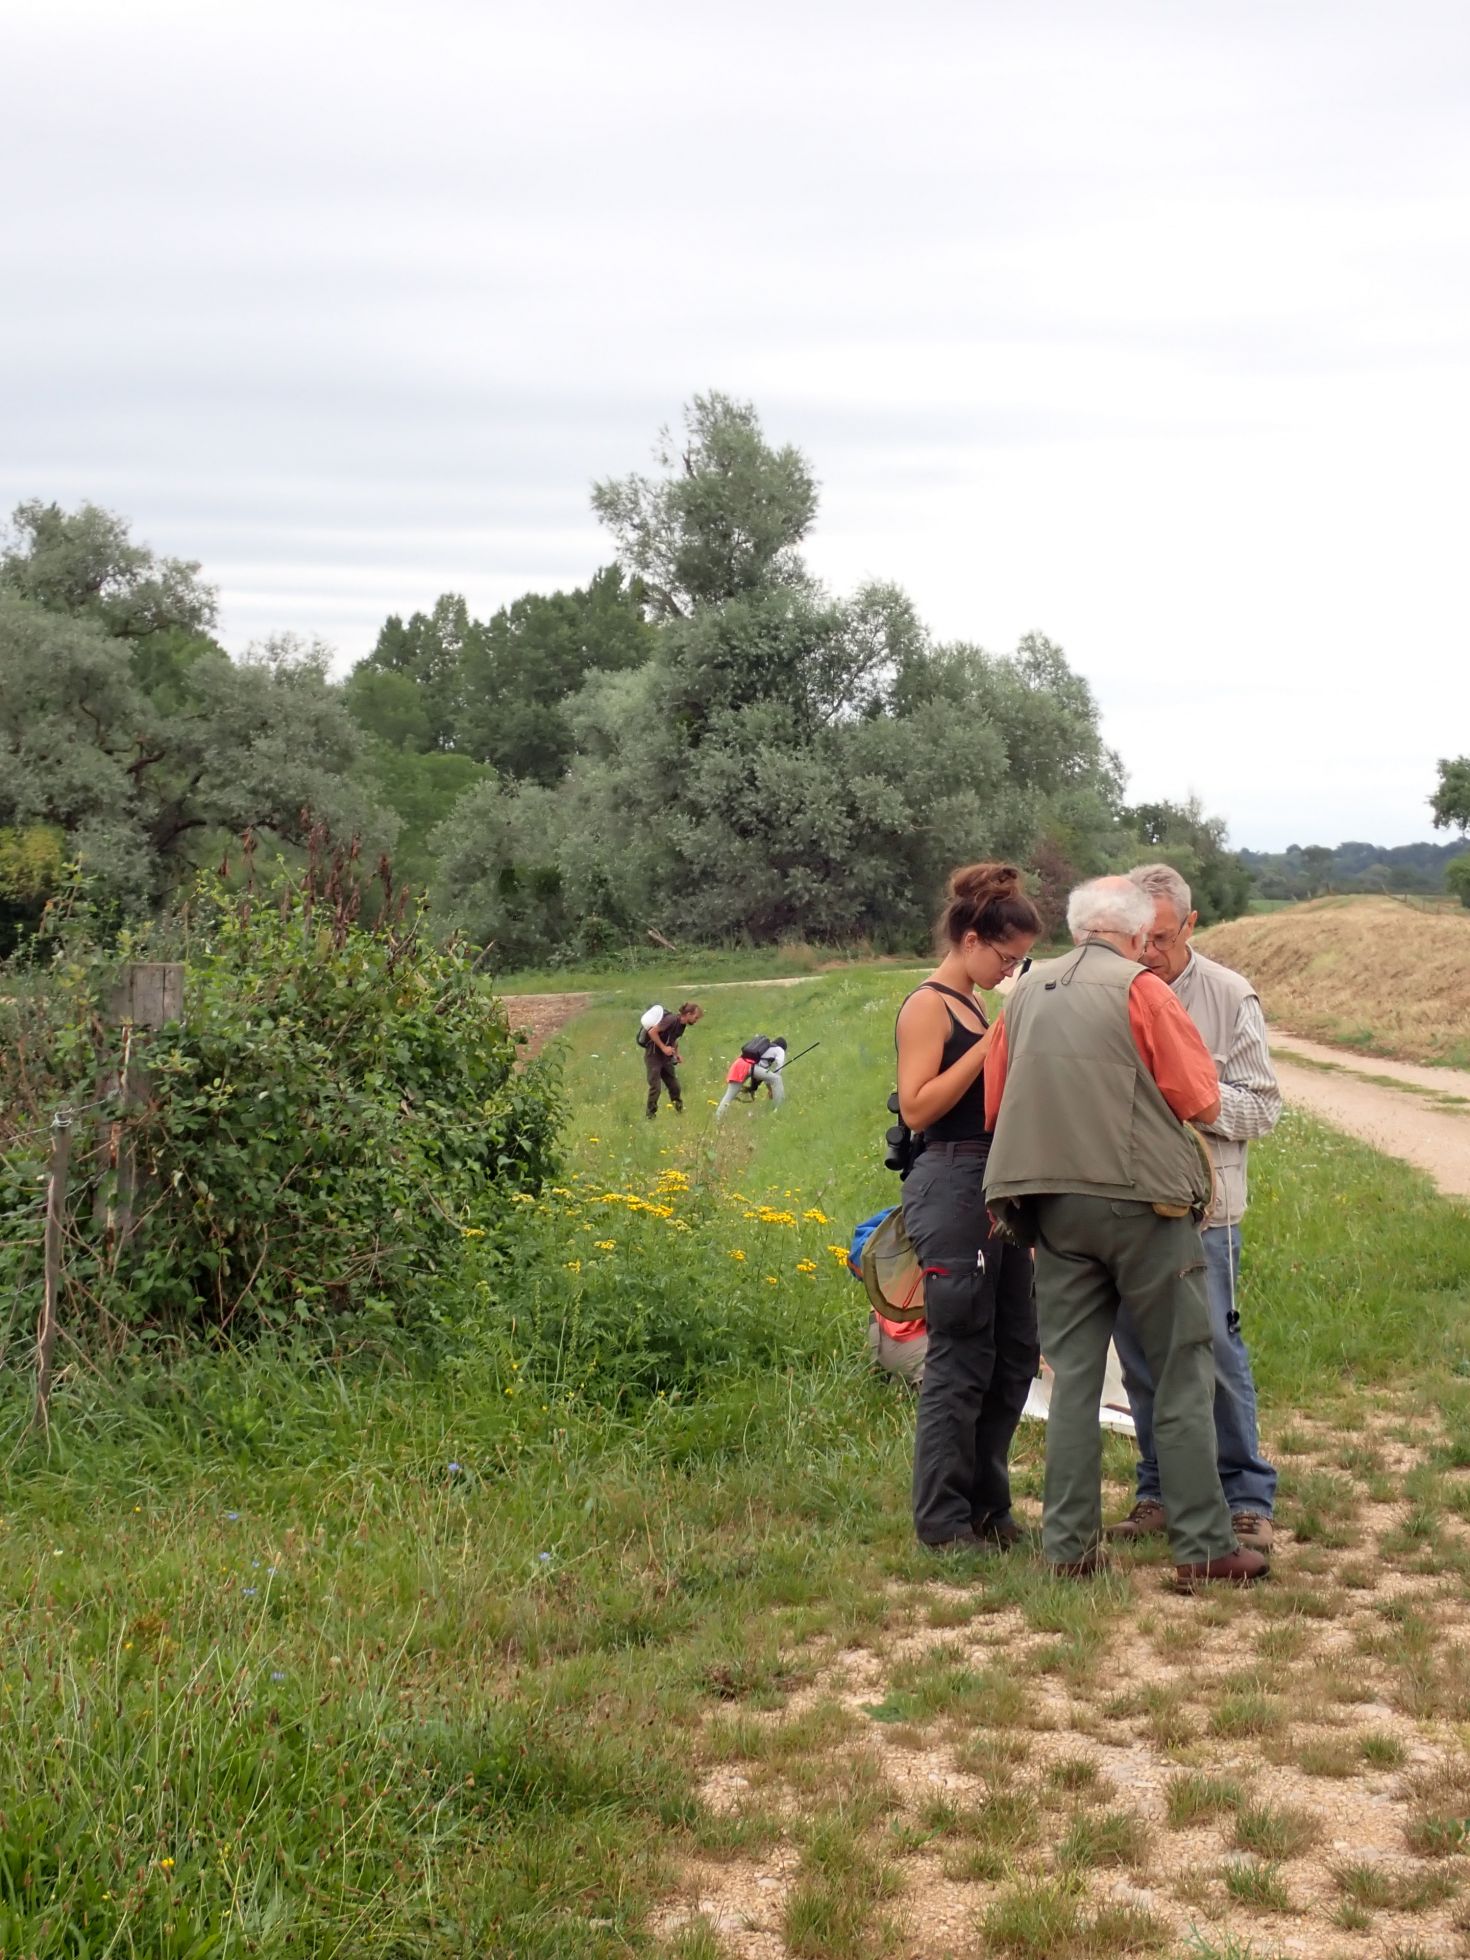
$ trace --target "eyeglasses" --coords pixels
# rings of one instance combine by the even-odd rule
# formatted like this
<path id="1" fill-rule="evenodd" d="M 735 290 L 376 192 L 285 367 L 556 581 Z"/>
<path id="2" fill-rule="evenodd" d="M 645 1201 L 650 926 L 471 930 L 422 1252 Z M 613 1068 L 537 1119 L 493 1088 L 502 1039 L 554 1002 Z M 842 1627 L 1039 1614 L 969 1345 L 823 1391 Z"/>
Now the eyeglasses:
<path id="1" fill-rule="evenodd" d="M 1006 977 L 1018 969 L 1023 969 L 1030 964 L 1029 957 L 1022 955 L 1007 955 L 991 942 L 980 942 L 987 946 L 988 950 L 992 951 L 1001 962 L 1001 977 Z"/>
<path id="2" fill-rule="evenodd" d="M 1173 948 L 1190 921 L 1186 920 L 1180 923 L 1172 933 L 1157 933 L 1147 936 L 1145 943 L 1146 950 L 1162 954 L 1167 952 Z"/>

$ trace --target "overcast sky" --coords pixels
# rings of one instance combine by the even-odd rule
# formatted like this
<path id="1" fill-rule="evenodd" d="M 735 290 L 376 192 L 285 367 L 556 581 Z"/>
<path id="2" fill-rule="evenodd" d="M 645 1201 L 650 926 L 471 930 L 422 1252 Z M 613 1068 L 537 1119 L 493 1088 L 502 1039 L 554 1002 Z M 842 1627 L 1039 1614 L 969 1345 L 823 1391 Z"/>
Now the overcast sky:
<path id="1" fill-rule="evenodd" d="M 805 448 L 824 488 L 809 560 L 837 588 L 874 574 L 905 584 L 936 634 L 1006 650 L 1033 627 L 1056 639 L 1095 687 L 1135 798 L 1199 794 L 1242 845 L 1426 838 L 1435 757 L 1470 750 L 1465 602 L 1470 434 L 1470 7 L 1462 0 L 1058 0 L 653 6 L 277 0 L 11 0 L 0 29 L 0 503 L 32 495 L 113 506 L 159 551 L 199 558 L 221 588 L 228 645 L 285 627 L 328 637 L 344 666 L 369 649 L 382 619 L 460 590 L 481 615 L 528 589 L 582 582 L 610 553 L 588 510 L 590 480 L 647 466 L 657 430 L 697 388 L 754 399 L 770 436 Z"/>

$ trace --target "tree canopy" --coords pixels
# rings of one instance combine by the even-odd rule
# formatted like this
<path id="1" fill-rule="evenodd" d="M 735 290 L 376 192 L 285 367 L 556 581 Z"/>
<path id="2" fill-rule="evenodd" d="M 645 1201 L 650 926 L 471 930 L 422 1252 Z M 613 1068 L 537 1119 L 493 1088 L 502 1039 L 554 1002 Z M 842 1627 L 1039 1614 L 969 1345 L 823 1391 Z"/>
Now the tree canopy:
<path id="1" fill-rule="evenodd" d="M 1056 644 L 1034 633 L 1004 656 L 968 644 L 934 645 L 908 596 L 876 581 L 845 597 L 825 590 L 798 551 L 817 510 L 815 477 L 800 452 L 768 443 L 751 406 L 711 393 L 690 405 L 682 444 L 665 434 L 656 455 L 662 472 L 596 484 L 592 499 L 658 625 L 640 665 L 589 674 L 561 711 L 572 744 L 554 794 L 503 766 L 450 815 L 432 840 L 442 912 L 511 961 L 587 952 L 655 930 L 692 941 L 785 936 L 911 945 L 924 936 L 946 869 L 970 857 L 1001 856 L 1043 867 L 1055 885 L 1137 858 L 1142 845 L 1121 807 L 1122 767 L 1102 740 L 1095 697 Z M 1223 852 L 1223 827 L 1179 811 L 1178 844 L 1197 877 Z M 1244 879 L 1208 898 L 1228 910 Z"/>
<path id="2" fill-rule="evenodd" d="M 247 829 L 287 842 L 299 840 L 312 819 L 386 845 L 396 827 L 354 780 L 361 740 L 327 672 L 325 649 L 282 635 L 234 662 L 202 629 L 214 615 L 214 594 L 196 581 L 197 569 L 130 543 L 122 521 L 89 505 L 68 517 L 53 506 L 23 505 L 16 519 L 16 539 L 0 564 L 0 827 L 22 834 L 40 828 L 61 838 L 64 857 L 82 863 L 100 898 L 130 913 L 153 909 L 200 860 L 201 848 Z"/>
<path id="3" fill-rule="evenodd" d="M 217 597 L 194 562 L 159 556 L 105 509 L 22 503 L 0 557 L 0 931 L 33 914 L 69 862 L 81 862 L 99 894 L 122 914 L 147 913 L 246 828 L 290 854 L 316 824 L 376 849 L 397 839 L 399 882 L 432 887 L 436 926 L 495 946 L 496 963 L 577 957 L 663 933 L 690 943 L 801 938 L 909 947 L 923 942 L 948 868 L 984 856 L 1023 863 L 1053 926 L 1077 878 L 1163 854 L 1191 880 L 1206 918 L 1239 909 L 1248 882 L 1217 821 L 1193 805 L 1123 806 L 1123 767 L 1104 742 L 1094 693 L 1057 645 L 1036 631 L 1002 654 L 965 641 L 936 644 L 907 593 L 882 579 L 834 593 L 815 577 L 801 551 L 819 509 L 816 473 L 798 449 L 768 441 L 752 405 L 712 391 L 690 402 L 679 437 L 661 434 L 652 471 L 597 482 L 590 495 L 616 555 L 577 589 L 527 593 L 481 620 L 457 592 L 385 621 L 369 654 L 339 682 L 327 647 L 283 633 L 232 659 L 214 636 Z"/>

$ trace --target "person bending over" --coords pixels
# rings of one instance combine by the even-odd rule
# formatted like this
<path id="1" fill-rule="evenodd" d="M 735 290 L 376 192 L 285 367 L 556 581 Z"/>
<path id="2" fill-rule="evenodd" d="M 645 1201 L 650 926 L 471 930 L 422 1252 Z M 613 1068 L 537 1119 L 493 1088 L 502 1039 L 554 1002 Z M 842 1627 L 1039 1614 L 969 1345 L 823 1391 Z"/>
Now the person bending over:
<path id="1" fill-rule="evenodd" d="M 677 1113 L 683 1113 L 682 1091 L 675 1068 L 683 1063 L 678 1044 L 685 1031 L 702 1019 L 702 1008 L 691 1000 L 680 1006 L 676 1013 L 667 1013 L 656 1026 L 648 1030 L 648 1041 L 644 1051 L 647 1079 L 646 1115 L 651 1120 L 656 1116 L 661 1088 L 666 1089 L 671 1103 Z"/>
<path id="2" fill-rule="evenodd" d="M 1030 1255 L 994 1236 L 986 1208 L 983 1184 L 990 1138 L 985 1116 L 984 1068 L 993 1034 L 976 990 L 993 988 L 1024 961 L 1042 925 L 1014 867 L 982 862 L 954 871 L 937 931 L 943 956 L 935 970 L 903 1003 L 896 1025 L 899 1111 L 921 1148 L 903 1187 L 903 1222 L 923 1269 L 927 1347 L 916 1423 L 912 1493 L 914 1526 L 921 1543 L 938 1548 L 1015 1543 L 1022 1535 L 1012 1516 L 1007 1457 L 1039 1360 Z"/>
<path id="3" fill-rule="evenodd" d="M 760 1086 L 765 1086 L 774 1105 L 779 1107 L 786 1095 L 782 1074 L 788 1052 L 786 1037 L 767 1038 L 756 1037 L 745 1045 L 727 1073 L 727 1086 L 715 1113 L 717 1120 L 723 1117 L 736 1098 L 744 1092 L 753 1103 Z"/>

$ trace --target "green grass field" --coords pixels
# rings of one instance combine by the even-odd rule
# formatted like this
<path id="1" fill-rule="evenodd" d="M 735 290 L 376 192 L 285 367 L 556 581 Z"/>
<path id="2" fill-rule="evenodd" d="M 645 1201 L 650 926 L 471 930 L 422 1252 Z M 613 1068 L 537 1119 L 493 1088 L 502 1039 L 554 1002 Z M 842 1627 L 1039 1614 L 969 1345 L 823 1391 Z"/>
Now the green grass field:
<path id="1" fill-rule="evenodd" d="M 815 946 L 798 939 L 770 946 L 696 949 L 673 952 L 649 944 L 569 967 L 527 968 L 495 973 L 495 987 L 508 994 L 582 990 L 617 992 L 628 989 L 638 996 L 640 1009 L 659 996 L 672 1006 L 703 984 L 794 976 L 865 963 L 863 948 Z M 912 965 L 922 954 L 894 956 L 894 965 Z M 866 965 L 884 964 L 867 958 Z"/>
<path id="2" fill-rule="evenodd" d="M 270 1352 L 147 1366 L 103 1382 L 72 1356 L 49 1452 L 25 1437 L 25 1357 L 9 1356 L 0 1509 L 0 1696 L 11 1746 L 0 1763 L 0 1953 L 11 1956 L 605 1956 L 659 1950 L 691 1960 L 746 1950 L 699 1900 L 755 1871 L 778 1873 L 773 1926 L 791 1955 L 966 1951 L 1044 1956 L 1144 1951 L 1269 1954 L 1281 1899 L 1337 1928 L 1293 1861 L 1316 1857 L 1299 1822 L 1241 1808 L 1257 1758 L 1292 1776 L 1396 1779 L 1412 1733 L 1470 1720 L 1464 1625 L 1470 1437 L 1470 1219 L 1412 1173 L 1297 1117 L 1258 1152 L 1242 1301 L 1297 1544 L 1260 1598 L 1160 1603 L 1152 1553 L 1093 1588 L 1060 1588 L 1028 1556 L 939 1575 L 911 1543 L 906 1506 L 911 1404 L 864 1365 L 865 1302 L 830 1248 L 898 1188 L 879 1163 L 900 976 L 858 968 L 789 988 L 722 991 L 685 1043 L 687 1115 L 646 1122 L 635 1026 L 642 979 L 579 1018 L 562 1042 L 574 1105 L 565 1180 L 527 1214 L 509 1259 L 470 1242 L 435 1366 L 367 1355 L 329 1363 Z M 1415 1837 L 1383 1882 L 1435 1939 L 1450 1938 L 1470 1788 L 1454 1744 L 1396 1798 Z M 1175 1779 L 1154 1823 L 1192 1851 L 1149 1906 L 1106 1889 L 1147 1858 L 1148 1829 L 1109 1775 L 1124 1734 Z M 755 1030 L 823 1044 L 791 1072 L 787 1107 L 739 1107 L 718 1132 L 710 1119 L 730 1055 Z M 912 1900 L 942 1883 L 968 1944 L 917 1945 Z M 900 1768 L 941 1750 L 955 1795 L 915 1794 Z M 1041 1431 L 1023 1429 L 1017 1483 L 1029 1505 L 1039 1492 Z M 1396 1913 L 1324 1878 L 1339 1914 Z M 889 1683 L 884 1654 L 917 1636 L 932 1644 Z M 1105 1457 L 1121 1510 L 1129 1453 L 1116 1439 Z M 1383 1706 L 1358 1717 L 1341 1697 L 1366 1678 Z M 1142 1680 L 1116 1660 L 1133 1639 L 1151 1656 Z M 857 1654 L 877 1670 L 861 1692 L 842 1686 Z"/>

